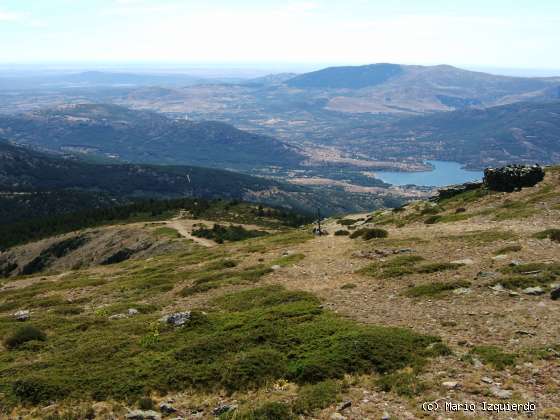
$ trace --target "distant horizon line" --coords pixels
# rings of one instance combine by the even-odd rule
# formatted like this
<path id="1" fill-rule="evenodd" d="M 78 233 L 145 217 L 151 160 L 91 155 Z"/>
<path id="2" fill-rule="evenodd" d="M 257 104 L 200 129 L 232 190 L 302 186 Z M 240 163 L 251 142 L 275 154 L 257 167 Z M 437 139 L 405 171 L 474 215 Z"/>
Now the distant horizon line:
<path id="1" fill-rule="evenodd" d="M 180 61 L 146 60 L 113 61 L 95 60 L 78 60 L 72 61 L 58 60 L 56 61 L 28 61 L 0 62 L 0 70 L 80 70 L 121 69 L 166 70 L 223 70 L 248 71 L 265 70 L 277 73 L 286 72 L 306 72 L 318 70 L 328 67 L 353 66 L 360 66 L 373 64 L 388 63 L 406 66 L 421 66 L 430 67 L 442 65 L 452 66 L 464 70 L 484 72 L 508 76 L 516 75 L 530 77 L 549 77 L 560 76 L 560 68 L 544 67 L 526 67 L 460 64 L 440 63 L 396 63 L 388 61 L 354 62 L 301 62 L 279 61 Z"/>

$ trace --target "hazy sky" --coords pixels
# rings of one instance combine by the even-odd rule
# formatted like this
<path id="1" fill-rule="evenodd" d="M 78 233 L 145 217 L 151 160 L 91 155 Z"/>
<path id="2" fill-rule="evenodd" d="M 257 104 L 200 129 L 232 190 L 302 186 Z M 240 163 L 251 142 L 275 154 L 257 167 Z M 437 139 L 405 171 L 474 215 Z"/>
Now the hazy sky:
<path id="1" fill-rule="evenodd" d="M 429 64 L 446 63 L 458 65 L 533 68 L 560 68 L 560 0 L 400 0 L 312 0 L 308 1 L 272 0 L 0 0 L 0 63 L 16 62 L 95 61 L 137 61 L 250 63 L 265 62 L 318 63 L 361 63 L 386 62 Z"/>

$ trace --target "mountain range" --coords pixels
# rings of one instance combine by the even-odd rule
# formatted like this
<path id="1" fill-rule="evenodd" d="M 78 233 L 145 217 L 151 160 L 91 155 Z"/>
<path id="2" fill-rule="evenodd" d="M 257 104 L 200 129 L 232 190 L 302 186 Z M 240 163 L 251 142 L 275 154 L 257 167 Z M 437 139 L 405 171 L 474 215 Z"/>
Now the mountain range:
<path id="1" fill-rule="evenodd" d="M 449 65 L 427 66 L 415 66 L 391 64 L 374 64 L 365 66 L 343 67 L 333 67 L 297 76 L 284 82 L 291 87 L 307 90 L 321 89 L 328 98 L 326 109 L 346 112 L 403 113 L 453 110 L 468 107 L 488 107 L 529 100 L 547 100 L 560 98 L 560 78 L 529 78 L 502 76 L 464 70 Z"/>

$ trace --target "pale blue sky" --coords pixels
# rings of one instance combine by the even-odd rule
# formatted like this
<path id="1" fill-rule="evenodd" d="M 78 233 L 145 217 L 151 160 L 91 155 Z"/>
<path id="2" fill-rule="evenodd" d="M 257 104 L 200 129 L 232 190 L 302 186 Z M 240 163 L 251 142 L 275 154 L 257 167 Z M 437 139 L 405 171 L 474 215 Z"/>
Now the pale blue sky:
<path id="1" fill-rule="evenodd" d="M 0 0 L 0 63 L 27 62 L 86 61 L 125 62 L 129 61 L 201 63 L 222 62 L 233 63 L 256 62 L 325 63 L 356 63 L 388 62 L 429 64 L 446 63 L 458 65 L 531 68 L 560 68 L 560 0 L 468 0 L 383 0 L 311 0 L 307 1 L 223 0 Z"/>

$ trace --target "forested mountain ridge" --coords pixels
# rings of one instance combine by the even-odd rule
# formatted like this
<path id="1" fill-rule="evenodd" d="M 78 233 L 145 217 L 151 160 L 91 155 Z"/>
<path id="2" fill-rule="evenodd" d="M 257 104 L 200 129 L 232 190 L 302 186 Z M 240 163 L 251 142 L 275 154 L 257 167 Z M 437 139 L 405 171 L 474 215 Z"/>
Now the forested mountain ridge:
<path id="1" fill-rule="evenodd" d="M 467 109 L 415 117 L 405 118 L 386 124 L 364 125 L 354 130 L 347 130 L 344 139 L 357 150 L 374 147 L 377 154 L 389 153 L 394 157 L 416 155 L 462 162 L 472 167 L 480 168 L 504 165 L 510 163 L 531 163 L 552 164 L 560 161 L 560 101 L 542 103 L 526 102 L 482 109 Z"/>
<path id="2" fill-rule="evenodd" d="M 181 164 L 225 168 L 243 168 L 298 165 L 305 157 L 293 146 L 289 146 L 273 138 L 241 131 L 228 124 L 211 121 L 196 122 L 184 120 L 173 120 L 154 112 L 133 110 L 115 105 L 97 104 L 79 104 L 58 107 L 22 114 L 0 116 L 0 136 L 16 142 L 55 151 L 69 151 L 87 153 L 135 163 L 146 163 L 176 165 Z"/>

